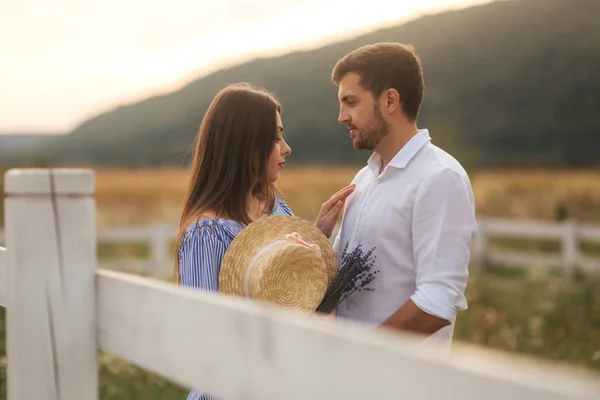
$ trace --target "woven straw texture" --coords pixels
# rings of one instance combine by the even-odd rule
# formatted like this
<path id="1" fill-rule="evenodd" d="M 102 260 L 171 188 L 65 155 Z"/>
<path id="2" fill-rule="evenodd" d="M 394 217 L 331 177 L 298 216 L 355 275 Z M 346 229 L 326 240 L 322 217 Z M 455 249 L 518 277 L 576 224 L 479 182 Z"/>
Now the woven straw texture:
<path id="1" fill-rule="evenodd" d="M 249 287 L 250 298 L 263 301 L 273 305 L 303 312 L 313 312 L 320 303 L 330 282 L 338 269 L 337 259 L 329 241 L 321 231 L 308 221 L 294 216 L 271 216 L 251 223 L 239 233 L 229 246 L 222 261 L 219 279 L 219 291 L 225 294 L 244 297 L 244 281 L 247 270 L 255 255 L 266 247 L 279 240 L 285 240 L 269 249 L 256 260 L 249 276 Z M 320 252 L 316 253 L 311 249 L 303 245 L 286 241 L 285 236 L 297 231 L 307 243 L 317 244 L 320 248 Z"/>

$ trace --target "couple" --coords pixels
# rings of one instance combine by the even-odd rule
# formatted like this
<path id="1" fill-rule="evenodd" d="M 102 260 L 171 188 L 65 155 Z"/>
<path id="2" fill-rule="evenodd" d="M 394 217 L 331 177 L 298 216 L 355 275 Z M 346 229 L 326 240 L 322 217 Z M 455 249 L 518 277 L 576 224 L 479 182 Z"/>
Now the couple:
<path id="1" fill-rule="evenodd" d="M 381 43 L 361 47 L 339 60 L 332 71 L 332 81 L 337 85 L 340 105 L 339 122 L 348 126 L 354 147 L 374 152 L 350 185 L 335 193 L 322 207 L 314 225 L 329 238 L 342 211 L 345 207 L 341 228 L 333 247 L 339 258 L 342 242 L 377 249 L 376 267 L 379 271 L 370 291 L 356 292 L 339 305 L 336 312 L 338 318 L 346 318 L 379 327 L 424 334 L 450 345 L 457 312 L 468 308 L 464 294 L 467 282 L 471 240 L 477 228 L 472 190 L 467 173 L 453 157 L 432 144 L 428 131 L 417 129 L 417 119 L 424 92 L 423 76 L 419 60 L 410 46 L 392 43 Z M 248 223 L 273 215 L 293 215 L 274 185 L 291 150 L 284 139 L 280 104 L 269 94 L 244 85 L 232 85 L 222 90 L 209 107 L 199 131 L 191 178 L 181 220 L 176 273 L 180 285 L 211 291 L 218 291 L 218 278 L 222 259 L 229 245 Z M 189 398 L 212 398 L 192 391 Z"/>

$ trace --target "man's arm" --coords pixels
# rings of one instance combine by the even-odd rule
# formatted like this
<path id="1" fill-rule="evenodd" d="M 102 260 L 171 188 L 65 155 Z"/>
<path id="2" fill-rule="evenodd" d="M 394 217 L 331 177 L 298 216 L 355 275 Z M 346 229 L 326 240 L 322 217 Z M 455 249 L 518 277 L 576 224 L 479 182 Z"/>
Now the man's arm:
<path id="1" fill-rule="evenodd" d="M 422 185 L 416 196 L 413 217 L 413 249 L 416 266 L 416 290 L 409 300 L 382 324 L 382 327 L 408 331 L 429 335 L 450 324 L 455 320 L 456 312 L 468 308 L 464 294 L 467 282 L 471 242 L 473 235 L 477 229 L 472 192 L 468 178 L 449 170 L 442 170 Z"/>
<path id="2" fill-rule="evenodd" d="M 411 300 L 409 300 L 397 311 L 384 322 L 381 326 L 383 328 L 389 328 L 423 334 L 432 334 L 451 323 L 451 321 L 428 314 L 422 310 Z"/>

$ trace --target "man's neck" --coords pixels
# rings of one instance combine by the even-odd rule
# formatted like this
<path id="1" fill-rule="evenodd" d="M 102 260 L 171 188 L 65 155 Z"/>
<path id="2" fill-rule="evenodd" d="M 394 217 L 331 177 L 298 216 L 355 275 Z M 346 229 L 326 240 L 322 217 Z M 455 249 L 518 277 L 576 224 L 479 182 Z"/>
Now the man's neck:
<path id="1" fill-rule="evenodd" d="M 385 168 L 404 146 L 418 133 L 418 129 L 416 123 L 400 125 L 394 128 L 390 126 L 390 130 L 386 136 L 380 141 L 375 150 L 380 156 L 382 160 L 382 164 L 380 167 L 380 174 Z"/>

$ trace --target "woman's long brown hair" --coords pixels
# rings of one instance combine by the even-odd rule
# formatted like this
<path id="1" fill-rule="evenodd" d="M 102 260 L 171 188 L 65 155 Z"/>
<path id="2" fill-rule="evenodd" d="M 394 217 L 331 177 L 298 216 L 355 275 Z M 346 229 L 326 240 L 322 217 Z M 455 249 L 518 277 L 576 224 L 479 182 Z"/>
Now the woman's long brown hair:
<path id="1" fill-rule="evenodd" d="M 197 221 L 203 213 L 212 212 L 219 218 L 228 218 L 248 225 L 251 221 L 247 211 L 247 200 L 250 193 L 266 203 L 265 213 L 272 210 L 278 192 L 275 186 L 267 180 L 267 163 L 277 139 L 276 113 L 281 111 L 281 104 L 268 92 L 245 83 L 241 83 L 227 86 L 216 95 L 205 114 L 197 135 L 195 153 L 191 169 L 191 173 L 180 221 L 179 233 L 175 251 L 175 280 L 179 284 L 179 247 L 186 227 Z"/>

